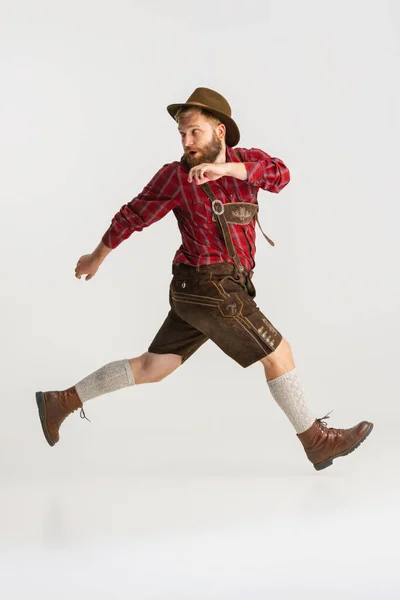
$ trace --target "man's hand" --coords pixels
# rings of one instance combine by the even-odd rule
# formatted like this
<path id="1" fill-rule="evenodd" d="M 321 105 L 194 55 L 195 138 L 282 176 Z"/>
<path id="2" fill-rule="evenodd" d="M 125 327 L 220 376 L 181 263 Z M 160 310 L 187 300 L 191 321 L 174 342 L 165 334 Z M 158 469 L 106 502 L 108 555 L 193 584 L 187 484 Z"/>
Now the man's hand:
<path id="1" fill-rule="evenodd" d="M 213 181 L 219 179 L 219 178 L 228 174 L 227 163 L 203 163 L 196 166 L 191 169 L 188 176 L 188 181 L 189 183 L 193 182 L 198 185 L 201 185 L 209 181 Z"/>
<path id="2" fill-rule="evenodd" d="M 87 274 L 84 280 L 90 280 L 96 273 L 100 265 L 106 257 L 111 251 L 111 248 L 108 247 L 101 241 L 95 250 L 90 254 L 85 255 L 81 256 L 77 263 L 75 270 L 75 277 L 80 279 L 82 275 Z"/>
<path id="3" fill-rule="evenodd" d="M 77 263 L 75 270 L 75 277 L 80 280 L 82 275 L 86 274 L 85 280 L 90 280 L 96 273 L 102 261 L 98 258 L 92 254 L 88 254 L 80 257 Z"/>
<path id="4" fill-rule="evenodd" d="M 201 185 L 209 181 L 213 181 L 225 176 L 229 176 L 237 178 L 241 180 L 247 180 L 247 169 L 243 163 L 204 163 L 194 167 L 189 171 L 188 180 L 189 184 L 193 181 L 196 185 Z"/>

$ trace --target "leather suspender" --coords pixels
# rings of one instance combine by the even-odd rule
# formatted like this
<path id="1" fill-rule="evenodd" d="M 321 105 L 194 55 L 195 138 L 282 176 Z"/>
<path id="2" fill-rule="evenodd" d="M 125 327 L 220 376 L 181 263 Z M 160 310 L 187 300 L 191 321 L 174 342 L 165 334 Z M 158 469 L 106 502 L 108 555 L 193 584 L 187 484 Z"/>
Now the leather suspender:
<path id="1" fill-rule="evenodd" d="M 201 185 L 210 201 L 212 205 L 212 209 L 222 232 L 225 243 L 229 254 L 233 260 L 236 267 L 240 272 L 244 271 L 244 268 L 238 256 L 231 237 L 228 224 L 224 214 L 224 204 L 216 198 L 213 192 L 207 183 Z"/>
<path id="2" fill-rule="evenodd" d="M 239 258 L 233 243 L 228 224 L 224 214 L 224 204 L 214 196 L 215 195 L 207 183 L 201 185 L 211 203 L 213 212 L 215 215 L 217 222 L 220 227 L 228 252 L 232 259 L 237 269 L 241 272 L 245 269 L 244 268 Z M 257 212 L 255 217 L 258 225 L 265 239 L 273 246 L 275 246 L 274 242 L 265 234 L 259 221 Z"/>
<path id="3" fill-rule="evenodd" d="M 257 211 L 256 217 L 256 221 L 264 237 L 270 244 L 270 245 L 275 246 L 275 243 L 266 235 L 261 226 L 258 215 L 258 213 Z M 239 159 L 240 162 L 240 156 L 237 150 L 235 149 L 234 148 L 234 152 L 235 156 Z M 257 202 L 257 198 L 255 194 L 255 198 Z"/>
<path id="4" fill-rule="evenodd" d="M 270 245 L 275 246 L 275 244 L 265 233 L 262 228 L 259 219 L 258 214 L 257 212 L 255 219 L 256 217 L 256 221 L 261 231 L 261 232 L 265 238 L 270 244 Z"/>

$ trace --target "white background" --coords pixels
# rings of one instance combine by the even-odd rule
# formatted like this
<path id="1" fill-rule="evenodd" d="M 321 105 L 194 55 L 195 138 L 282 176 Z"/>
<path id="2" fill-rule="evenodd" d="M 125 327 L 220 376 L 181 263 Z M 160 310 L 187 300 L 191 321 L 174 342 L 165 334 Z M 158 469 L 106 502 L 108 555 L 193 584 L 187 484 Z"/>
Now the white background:
<path id="1" fill-rule="evenodd" d="M 396 1 L 203 1 L 199 3 L 179 1 L 2 1 L 0 20 L 1 276 L 0 593 L 8 598 L 51 598 L 56 586 L 58 598 L 172 598 L 197 599 L 320 598 L 399 598 L 400 584 L 396 566 L 400 480 L 398 474 L 398 346 L 399 328 L 398 226 L 399 52 L 400 8 Z M 66 389 L 107 362 L 144 353 L 166 315 L 172 258 L 181 241 L 173 214 L 126 241 L 108 256 L 95 278 L 88 282 L 73 277 L 77 258 L 94 250 L 118 209 L 140 191 L 162 164 L 181 158 L 181 147 L 175 124 L 166 111 L 167 104 L 185 101 L 198 85 L 216 89 L 228 99 L 242 134 L 240 146 L 261 148 L 287 163 L 292 180 L 279 196 L 260 191 L 261 223 L 276 245 L 273 249 L 259 234 L 255 277 L 258 305 L 289 341 L 312 409 L 319 418 L 334 408 L 330 424 L 346 428 L 365 418 L 376 423 L 373 433 L 357 452 L 318 474 L 307 460 L 291 426 L 270 395 L 260 364 L 244 370 L 208 341 L 182 368 L 160 384 L 130 388 L 92 401 L 85 406 L 91 425 L 74 414 L 62 427 L 60 444 L 50 450 L 41 432 L 34 395 L 37 390 Z"/>

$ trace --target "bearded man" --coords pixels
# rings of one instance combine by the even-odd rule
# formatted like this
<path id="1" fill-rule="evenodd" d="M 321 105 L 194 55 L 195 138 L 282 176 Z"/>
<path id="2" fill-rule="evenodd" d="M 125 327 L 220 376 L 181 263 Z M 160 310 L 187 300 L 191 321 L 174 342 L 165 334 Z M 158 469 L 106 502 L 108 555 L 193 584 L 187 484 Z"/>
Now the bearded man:
<path id="1" fill-rule="evenodd" d="M 292 424 L 307 456 L 318 471 L 331 465 L 333 460 L 355 450 L 372 430 L 373 424 L 366 421 L 348 429 L 328 428 L 325 418 L 315 418 L 308 406 L 289 343 L 261 311 L 254 300 L 256 294 L 252 279 L 255 262 L 255 223 L 258 219 L 257 193 L 260 188 L 278 194 L 290 181 L 289 171 L 282 161 L 259 149 L 236 148 L 240 138 L 238 126 L 232 118 L 230 105 L 222 95 L 208 88 L 197 88 L 185 103 L 168 105 L 167 110 L 177 122 L 184 152 L 181 160 L 164 165 L 138 196 L 120 209 L 98 246 L 92 253 L 81 257 L 76 265 L 75 276 L 89 280 L 96 274 L 105 257 L 125 239 L 162 218 L 170 211 L 174 212 L 183 240 L 173 259 L 170 289 L 170 311 L 146 352 L 134 358 L 118 360 L 104 366 L 66 390 L 37 392 L 36 399 L 44 435 L 51 446 L 58 442 L 60 425 L 69 414 L 80 407 L 84 417 L 83 404 L 93 398 L 129 386 L 160 381 L 175 370 L 209 339 L 240 365 L 245 368 L 259 361 L 263 367 L 270 392 Z"/>

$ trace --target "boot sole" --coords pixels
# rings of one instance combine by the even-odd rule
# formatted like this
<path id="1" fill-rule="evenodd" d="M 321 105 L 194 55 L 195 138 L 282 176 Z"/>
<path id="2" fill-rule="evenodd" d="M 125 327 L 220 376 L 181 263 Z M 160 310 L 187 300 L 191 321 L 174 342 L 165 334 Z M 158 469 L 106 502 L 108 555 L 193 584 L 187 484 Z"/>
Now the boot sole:
<path id="1" fill-rule="evenodd" d="M 346 456 L 351 453 L 355 450 L 361 445 L 371 432 L 374 426 L 372 423 L 371 423 L 367 431 L 358 441 L 355 445 L 346 451 L 333 457 L 328 460 L 318 464 L 314 464 L 314 468 L 318 471 L 322 470 L 332 465 L 333 461 L 337 458 L 341 457 Z"/>
<path id="2" fill-rule="evenodd" d="M 36 392 L 36 402 L 38 407 L 39 415 L 42 427 L 43 432 L 46 439 L 50 446 L 54 446 L 55 444 L 50 437 L 46 425 L 46 407 L 43 392 Z"/>

